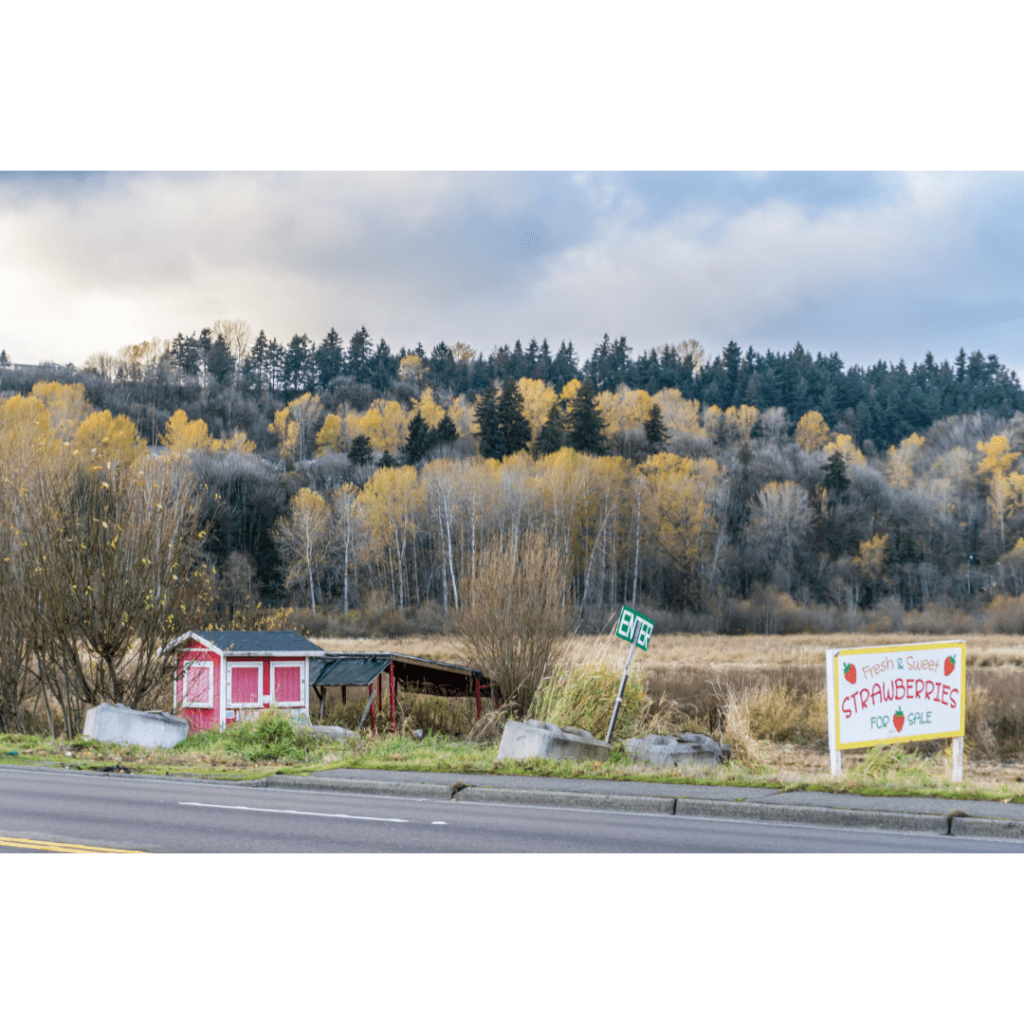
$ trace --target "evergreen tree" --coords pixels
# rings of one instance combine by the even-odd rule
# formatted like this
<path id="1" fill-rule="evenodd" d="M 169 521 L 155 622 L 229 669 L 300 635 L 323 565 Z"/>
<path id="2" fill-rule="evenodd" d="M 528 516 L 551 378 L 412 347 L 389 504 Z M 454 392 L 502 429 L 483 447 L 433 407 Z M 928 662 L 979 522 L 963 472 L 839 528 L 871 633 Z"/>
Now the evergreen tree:
<path id="1" fill-rule="evenodd" d="M 834 507 L 841 496 L 848 490 L 850 483 L 846 472 L 844 459 L 839 452 L 834 452 L 827 462 L 823 485 L 828 493 L 829 508 Z"/>
<path id="2" fill-rule="evenodd" d="M 261 392 L 265 387 L 270 388 L 272 380 L 272 371 L 270 365 L 270 343 L 263 330 L 261 330 L 245 360 L 244 367 L 244 374 L 251 386 L 255 386 L 257 392 Z"/>
<path id="3" fill-rule="evenodd" d="M 320 388 L 324 389 L 328 387 L 331 381 L 342 372 L 344 364 L 344 356 L 342 351 L 339 337 L 336 330 L 332 327 L 315 353 L 314 358 L 317 381 Z"/>
<path id="4" fill-rule="evenodd" d="M 417 412 L 410 422 L 404 453 L 407 464 L 416 466 L 427 456 L 431 446 L 430 431 L 421 414 Z"/>
<path id="5" fill-rule="evenodd" d="M 497 406 L 497 390 L 493 383 L 480 394 L 475 406 L 475 411 L 478 427 L 477 435 L 479 443 L 479 452 L 482 457 L 500 459 L 504 456 L 503 440 L 500 433 Z"/>
<path id="6" fill-rule="evenodd" d="M 458 431 L 456 425 L 446 411 L 436 427 L 431 429 L 430 434 L 430 446 L 432 447 L 443 444 L 450 444 L 455 442 L 458 438 Z"/>
<path id="7" fill-rule="evenodd" d="M 350 462 L 357 466 L 364 466 L 373 461 L 373 455 L 372 446 L 369 438 L 365 434 L 360 434 L 353 438 L 348 456 Z"/>
<path id="8" fill-rule="evenodd" d="M 565 446 L 565 440 L 559 403 L 554 403 L 539 433 L 533 449 L 534 457 L 550 454 L 558 451 Z"/>
<path id="9" fill-rule="evenodd" d="M 310 339 L 305 334 L 293 336 L 285 355 L 284 366 L 284 378 L 283 383 L 286 390 L 299 391 L 306 388 L 312 375 L 312 356 Z"/>
<path id="10" fill-rule="evenodd" d="M 271 391 L 282 388 L 284 377 L 285 351 L 275 338 L 268 344 L 267 353 L 268 386 Z"/>
<path id="11" fill-rule="evenodd" d="M 589 379 L 585 379 L 572 401 L 567 416 L 567 439 L 568 445 L 578 451 L 595 455 L 603 455 L 606 451 L 606 444 L 603 435 L 605 424 L 597 405 L 593 387 Z"/>
<path id="12" fill-rule="evenodd" d="M 644 431 L 648 445 L 653 449 L 657 450 L 667 440 L 668 434 L 662 419 L 659 403 L 652 403 L 650 412 L 644 423 Z"/>
<path id="13" fill-rule="evenodd" d="M 357 381 L 363 383 L 368 383 L 370 375 L 370 337 L 364 325 L 355 332 L 350 340 L 347 357 L 345 361 L 345 371 Z"/>
<path id="14" fill-rule="evenodd" d="M 211 345 L 207 354 L 207 370 L 210 377 L 220 385 L 225 385 L 234 371 L 234 361 L 224 338 L 218 335 Z"/>
<path id="15" fill-rule="evenodd" d="M 522 395 L 514 378 L 510 377 L 505 380 L 497 406 L 498 427 L 502 440 L 503 455 L 512 454 L 529 447 L 531 436 L 531 429 L 523 411 L 524 405 Z"/>
<path id="16" fill-rule="evenodd" d="M 398 462 L 393 457 L 388 449 L 384 449 L 379 465 L 380 468 L 393 468 L 398 466 Z"/>

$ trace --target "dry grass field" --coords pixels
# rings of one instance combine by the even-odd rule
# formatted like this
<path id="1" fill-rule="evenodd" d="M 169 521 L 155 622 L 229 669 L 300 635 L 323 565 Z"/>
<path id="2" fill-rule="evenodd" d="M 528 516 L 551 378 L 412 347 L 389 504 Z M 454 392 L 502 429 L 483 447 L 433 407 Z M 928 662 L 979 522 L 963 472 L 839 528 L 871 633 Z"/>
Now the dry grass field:
<path id="1" fill-rule="evenodd" d="M 798 783 L 829 775 L 824 686 L 826 649 L 935 641 L 933 635 L 842 633 L 821 635 L 735 636 L 655 633 L 648 652 L 637 651 L 633 669 L 642 674 L 652 704 L 653 726 L 663 732 L 688 727 L 726 738 L 743 764 L 768 766 L 782 778 Z M 1024 779 L 1024 636 L 973 633 L 959 637 L 967 644 L 967 722 L 965 778 L 981 783 L 1008 784 L 1016 790 Z M 441 636 L 411 636 L 388 641 L 366 638 L 315 638 L 328 651 L 391 651 L 446 661 L 460 662 L 460 653 L 453 641 Z M 562 663 L 568 666 L 584 663 L 623 665 L 628 648 L 623 641 L 607 636 L 576 636 L 569 640 Z M 908 746 L 925 766 L 940 774 L 948 760 L 948 745 L 937 741 Z M 471 725 L 471 702 L 454 702 L 462 705 L 447 712 L 448 726 L 460 732 Z M 866 753 L 844 752 L 844 768 L 857 769 L 864 764 Z M 353 705 L 365 703 L 365 691 L 350 693 L 349 716 Z M 429 707 L 420 706 L 420 724 L 430 724 Z"/>

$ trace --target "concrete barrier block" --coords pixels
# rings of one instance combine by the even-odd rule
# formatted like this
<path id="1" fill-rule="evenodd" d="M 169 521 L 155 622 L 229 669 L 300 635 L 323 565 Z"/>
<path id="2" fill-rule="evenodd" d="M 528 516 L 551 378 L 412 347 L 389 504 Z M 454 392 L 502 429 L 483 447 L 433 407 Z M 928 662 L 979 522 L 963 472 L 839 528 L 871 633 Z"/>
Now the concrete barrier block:
<path id="1" fill-rule="evenodd" d="M 550 723 L 531 719 L 526 722 L 508 721 L 504 728 L 497 759 L 521 759 L 533 757 L 540 757 L 558 760 L 565 759 L 588 761 L 609 759 L 610 745 L 597 739 L 588 731 L 571 727 L 561 728 Z"/>
<path id="2" fill-rule="evenodd" d="M 158 711 L 142 711 L 129 708 L 123 705 L 102 704 L 87 710 L 83 732 L 84 737 L 105 742 L 113 742 L 150 747 L 170 748 L 185 740 L 190 725 L 186 719 Z"/>
<path id="3" fill-rule="evenodd" d="M 721 746 L 710 737 L 702 734 L 684 733 L 677 737 L 652 734 L 641 738 L 632 738 L 625 741 L 625 752 L 634 760 L 661 766 L 692 765 L 713 767 L 729 758 L 729 748 Z"/>
<path id="4" fill-rule="evenodd" d="M 344 743 L 351 739 L 358 738 L 359 733 L 340 726 L 300 725 L 296 726 L 297 731 L 306 731 L 317 735 L 321 735 L 334 740 Z"/>

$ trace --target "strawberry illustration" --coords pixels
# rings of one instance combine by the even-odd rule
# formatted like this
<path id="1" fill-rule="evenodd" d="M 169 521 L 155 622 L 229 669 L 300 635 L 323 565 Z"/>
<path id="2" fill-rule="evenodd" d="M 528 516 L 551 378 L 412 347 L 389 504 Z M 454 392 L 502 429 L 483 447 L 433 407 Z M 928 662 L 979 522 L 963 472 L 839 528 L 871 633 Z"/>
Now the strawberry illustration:
<path id="1" fill-rule="evenodd" d="M 843 667 L 843 673 L 846 681 L 852 684 L 856 684 L 856 667 L 849 663 L 845 663 Z"/>
<path id="2" fill-rule="evenodd" d="M 893 724 L 898 732 L 901 732 L 904 724 L 905 718 L 901 707 L 899 707 L 893 717 Z"/>
<path id="3" fill-rule="evenodd" d="M 955 670 L 955 658 L 952 656 L 947 656 L 944 665 L 944 671 L 946 676 L 948 676 Z"/>

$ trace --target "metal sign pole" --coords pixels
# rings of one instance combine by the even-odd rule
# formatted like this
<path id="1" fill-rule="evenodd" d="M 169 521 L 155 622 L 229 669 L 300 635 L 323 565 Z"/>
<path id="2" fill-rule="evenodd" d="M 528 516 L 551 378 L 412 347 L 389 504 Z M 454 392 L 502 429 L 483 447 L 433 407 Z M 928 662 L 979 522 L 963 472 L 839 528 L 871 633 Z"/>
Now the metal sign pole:
<path id="1" fill-rule="evenodd" d="M 632 636 L 630 649 L 626 661 L 620 685 L 607 732 L 605 742 L 610 744 L 612 735 L 623 698 L 624 692 L 628 677 L 631 661 L 638 641 L 640 621 L 634 616 L 632 627 Z"/>

